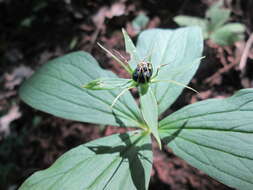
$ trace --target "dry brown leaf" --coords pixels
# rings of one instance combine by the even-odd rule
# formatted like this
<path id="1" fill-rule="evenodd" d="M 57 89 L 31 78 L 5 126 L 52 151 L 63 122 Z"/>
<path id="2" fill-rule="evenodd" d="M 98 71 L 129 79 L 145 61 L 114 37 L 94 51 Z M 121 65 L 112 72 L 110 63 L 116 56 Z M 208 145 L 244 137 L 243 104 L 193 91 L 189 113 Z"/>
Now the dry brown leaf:
<path id="1" fill-rule="evenodd" d="M 208 91 L 204 91 L 197 94 L 198 98 L 201 98 L 199 99 L 204 100 L 211 97 L 212 93 L 212 91 L 210 90 L 206 90 Z"/>
<path id="2" fill-rule="evenodd" d="M 112 18 L 115 16 L 120 16 L 124 14 L 125 12 L 125 5 L 123 3 L 117 2 L 119 3 L 114 3 L 107 12 L 106 15 L 106 17 L 111 19 Z"/>
<path id="3" fill-rule="evenodd" d="M 147 28 L 150 28 L 148 29 L 152 28 L 156 28 L 160 25 L 161 21 L 159 17 L 157 16 L 153 18 L 149 21 Z"/>
<path id="4" fill-rule="evenodd" d="M 120 16 L 124 14 L 125 12 L 125 8 L 126 8 L 124 4 L 120 2 L 116 2 L 118 3 L 114 3 L 110 8 L 106 6 L 101 7 L 97 13 L 92 17 L 92 19 L 97 28 L 102 29 L 103 27 L 105 18 L 109 18 L 110 19 L 116 16 Z"/>
<path id="5" fill-rule="evenodd" d="M 239 69 L 243 72 L 245 69 L 249 53 L 253 43 L 253 33 L 252 33 L 247 41 L 244 49 L 242 54 L 239 66 Z"/>
<path id="6" fill-rule="evenodd" d="M 106 13 L 108 11 L 108 7 L 104 6 L 99 9 L 99 10 L 92 18 L 93 23 L 95 24 L 97 28 L 101 29 L 103 28 L 103 24 L 105 19 Z"/>
<path id="7" fill-rule="evenodd" d="M 6 92 L 0 92 L 0 100 L 2 100 L 10 97 L 16 95 L 16 91 L 8 91 Z M 0 109 L 1 111 L 1 107 Z"/>
<path id="8" fill-rule="evenodd" d="M 128 34 L 130 37 L 134 37 L 138 34 L 134 28 L 133 27 L 132 23 L 131 22 L 127 22 L 126 26 L 126 30 Z"/>
<path id="9" fill-rule="evenodd" d="M 15 120 L 21 117 L 21 112 L 20 114 L 19 107 L 17 105 L 13 105 L 10 109 L 8 113 L 4 116 L 0 118 L 0 133 L 5 133 L 3 134 L 8 135 L 10 131 L 10 123 Z"/>
<path id="10" fill-rule="evenodd" d="M 18 67 L 13 70 L 11 74 L 8 74 L 8 73 L 4 75 L 5 81 L 5 88 L 10 90 L 14 89 L 15 86 L 20 84 L 24 78 L 27 78 L 31 76 L 33 72 L 29 67 L 21 65 L 21 66 Z"/>

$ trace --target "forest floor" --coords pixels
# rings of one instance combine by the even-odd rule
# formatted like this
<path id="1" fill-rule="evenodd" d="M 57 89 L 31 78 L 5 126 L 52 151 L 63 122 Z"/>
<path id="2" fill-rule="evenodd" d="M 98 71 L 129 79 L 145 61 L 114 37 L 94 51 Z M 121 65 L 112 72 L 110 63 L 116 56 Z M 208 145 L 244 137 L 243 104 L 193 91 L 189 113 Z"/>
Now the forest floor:
<path id="1" fill-rule="evenodd" d="M 96 44 L 96 42 L 102 42 L 108 49 L 115 49 L 125 55 L 123 39 L 120 28 L 125 28 L 135 42 L 138 33 L 133 27 L 132 21 L 139 13 L 145 13 L 149 19 L 145 29 L 158 27 L 167 29 L 179 27 L 173 21 L 173 17 L 180 14 L 203 17 L 206 10 L 214 1 L 195 0 L 163 1 L 143 0 L 137 1 L 124 0 L 114 1 L 91 0 L 85 1 L 79 0 L 49 1 L 28 1 L 0 0 L 0 61 L 1 65 L 0 72 L 0 189 L 15 189 L 30 175 L 34 172 L 48 167 L 61 155 L 68 150 L 76 146 L 97 138 L 124 131 L 125 129 L 112 126 L 100 126 L 61 119 L 34 109 L 22 102 L 18 95 L 18 90 L 22 82 L 50 59 L 73 51 L 82 50 L 89 52 L 96 58 L 103 68 L 109 69 L 121 76 L 125 74 L 122 70 L 113 60 L 106 56 Z M 209 98 L 224 98 L 230 96 L 239 89 L 253 87 L 253 51 L 248 52 L 244 65 L 240 64 L 245 45 L 252 31 L 252 17 L 253 4 L 249 2 L 231 1 L 225 5 L 232 11 L 231 20 L 242 23 L 247 27 L 244 40 L 237 42 L 232 46 L 222 47 L 205 40 L 204 58 L 190 85 L 199 91 L 199 95 L 186 90 L 166 113 L 171 113 L 186 105 Z M 204 174 L 173 154 L 169 148 L 161 151 L 154 144 L 154 162 L 149 190 L 227 190 L 231 189 Z"/>

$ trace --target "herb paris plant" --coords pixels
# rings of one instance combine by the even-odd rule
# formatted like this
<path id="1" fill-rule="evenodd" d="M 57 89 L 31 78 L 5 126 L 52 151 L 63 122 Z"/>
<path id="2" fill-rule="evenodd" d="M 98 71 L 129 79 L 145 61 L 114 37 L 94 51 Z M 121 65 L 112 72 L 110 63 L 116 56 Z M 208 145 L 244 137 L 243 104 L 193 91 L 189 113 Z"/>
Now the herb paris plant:
<path id="1" fill-rule="evenodd" d="M 98 44 L 104 51 L 108 53 L 132 76 L 132 79 L 112 78 L 104 78 L 96 79 L 82 86 L 87 89 L 94 90 L 110 90 L 118 88 L 119 89 L 123 89 L 114 100 L 111 105 L 112 108 L 119 98 L 127 91 L 135 87 L 139 87 L 140 96 L 141 104 L 141 111 L 144 125 L 139 125 L 143 129 L 149 131 L 153 134 L 157 141 L 161 150 L 161 142 L 158 133 L 158 112 L 156 99 L 152 91 L 149 87 L 152 83 L 163 82 L 173 83 L 177 85 L 185 87 L 192 90 L 196 92 L 197 91 L 179 82 L 170 79 L 162 80 L 157 80 L 159 71 L 161 67 L 168 64 L 160 64 L 157 68 L 155 73 L 153 76 L 153 67 L 151 62 L 151 58 L 152 54 L 148 55 L 148 61 L 145 61 L 145 57 L 142 61 L 133 43 L 128 35 L 124 29 L 122 31 L 124 36 L 125 42 L 129 45 L 125 47 L 130 54 L 131 58 L 134 62 L 133 64 L 136 68 L 133 70 L 129 65 L 127 59 L 124 63 L 112 53 L 104 47 L 102 45 Z M 151 109 L 153 111 L 147 111 Z"/>
<path id="2" fill-rule="evenodd" d="M 197 26 L 201 27 L 203 34 L 204 38 L 206 39 L 210 39 L 214 42 L 222 46 L 231 45 L 232 45 L 237 41 L 238 41 L 244 38 L 243 32 L 245 31 L 245 27 L 243 24 L 239 23 L 227 23 L 230 17 L 231 13 L 229 9 L 225 9 L 221 7 L 223 5 L 223 1 L 217 1 L 219 2 L 213 4 L 207 11 L 204 19 L 202 18 L 191 16 L 179 15 L 175 17 L 174 16 L 174 20 L 178 25 L 183 26 Z"/>
<path id="3" fill-rule="evenodd" d="M 252 119 L 253 107 L 253 89 L 241 90 L 230 98 L 221 100 L 213 99 L 190 105 L 166 117 L 158 122 L 158 117 L 173 103 L 183 90 L 184 86 L 166 82 L 156 83 L 150 83 L 147 91 L 140 96 L 140 110 L 128 90 L 119 98 L 112 109 L 111 105 L 115 99 L 122 91 L 118 87 L 126 88 L 132 83 L 131 79 L 120 79 L 111 72 L 101 69 L 95 59 L 87 53 L 81 52 L 75 52 L 53 60 L 46 64 L 21 86 L 20 92 L 21 98 L 30 105 L 40 110 L 68 119 L 93 123 L 132 127 L 137 127 L 141 129 L 123 134 L 118 134 L 98 139 L 72 149 L 63 155 L 50 168 L 35 173 L 24 182 L 20 189 L 135 189 L 147 189 L 149 182 L 152 165 L 152 154 L 150 133 L 172 148 L 174 152 L 197 168 L 201 169 L 214 178 L 230 186 L 242 189 L 252 189 L 253 185 L 253 156 Z M 156 74 L 159 65 L 168 64 L 162 68 L 157 76 L 157 80 L 163 80 L 178 81 L 184 85 L 188 84 L 198 67 L 203 47 L 203 40 L 199 27 L 189 27 L 176 30 L 170 30 L 154 29 L 142 32 L 139 36 L 136 49 L 129 37 L 125 34 L 126 51 L 131 55 L 128 68 L 129 72 L 134 72 L 138 62 L 137 57 L 145 57 L 150 49 L 154 49 L 154 53 L 151 54 L 150 61 Z M 87 83 L 90 89 L 94 81 L 103 79 L 104 88 L 118 86 L 109 90 L 92 90 L 80 87 Z M 98 87 L 96 82 L 93 87 Z M 114 77 L 114 81 L 109 79 Z"/>

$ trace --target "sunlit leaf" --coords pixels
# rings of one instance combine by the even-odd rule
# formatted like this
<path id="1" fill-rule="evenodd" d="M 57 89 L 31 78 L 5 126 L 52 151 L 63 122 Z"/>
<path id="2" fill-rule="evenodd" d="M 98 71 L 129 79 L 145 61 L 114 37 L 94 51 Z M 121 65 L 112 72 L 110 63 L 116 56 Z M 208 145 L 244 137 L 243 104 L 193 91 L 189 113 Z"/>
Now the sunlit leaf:
<path id="1" fill-rule="evenodd" d="M 224 1 L 218 1 L 218 2 L 213 4 L 208 10 L 206 13 L 206 18 L 209 19 L 208 30 L 209 31 L 213 31 L 218 28 L 222 26 L 223 24 L 229 20 L 230 15 L 230 11 L 231 10 L 222 8 L 223 2 Z"/>
<path id="2" fill-rule="evenodd" d="M 158 80 L 171 80 L 180 82 L 182 84 L 187 85 L 192 78 L 198 68 L 203 48 L 203 38 L 199 27 L 187 27 L 175 30 L 155 29 L 147 30 L 141 33 L 138 39 L 137 48 L 138 51 L 143 58 L 149 51 L 150 47 L 154 47 L 154 50 L 151 56 L 151 62 L 155 70 L 155 72 L 159 65 L 164 64 L 169 64 L 160 69 L 158 76 Z M 159 114 L 165 111 L 177 98 L 181 93 L 184 87 L 170 83 L 155 83 L 153 89 L 156 99 L 158 103 L 158 110 Z"/>
<path id="3" fill-rule="evenodd" d="M 229 186 L 242 190 L 253 190 L 253 116 L 253 89 L 245 89 L 238 92 L 232 97 L 224 99 L 211 99 L 199 102 L 185 107 L 167 117 L 160 122 L 159 131 L 160 135 L 163 139 L 173 150 L 176 154 L 197 168 L 202 170 L 212 177 Z"/>
<path id="4" fill-rule="evenodd" d="M 199 26 L 202 30 L 202 32 L 205 40 L 208 36 L 207 25 L 208 24 L 207 20 L 197 17 L 183 15 L 179 15 L 173 18 L 173 19 L 178 25 L 183 26 Z"/>
<path id="5" fill-rule="evenodd" d="M 233 45 L 235 42 L 243 39 L 243 33 L 245 30 L 245 26 L 239 23 L 230 23 L 228 24 L 227 24 L 214 31 L 210 36 L 210 39 L 214 42 L 220 45 L 224 45 L 222 46 L 229 45 Z"/>
<path id="6" fill-rule="evenodd" d="M 125 126 L 138 126 L 142 121 L 140 112 L 138 107 L 130 93 L 126 92 L 118 101 L 112 110 L 110 106 L 115 98 L 120 93 L 120 89 L 104 91 L 93 91 L 83 88 L 81 86 L 99 78 L 106 78 L 111 77 L 116 78 L 116 75 L 109 71 L 101 69 L 95 59 L 87 53 L 81 52 L 75 52 L 53 60 L 46 64 L 40 69 L 29 79 L 23 84 L 20 90 L 21 99 L 35 108 L 52 114 L 61 117 L 74 120 L 102 124 L 107 124 Z"/>
<path id="7" fill-rule="evenodd" d="M 151 140 L 149 135 L 142 134 L 140 131 L 136 131 L 123 134 L 118 134 L 96 140 L 77 147 L 67 152 L 58 159 L 56 161 L 52 166 L 47 169 L 35 173 L 24 182 L 20 188 L 20 190 L 47 190 L 51 189 L 68 190 L 82 190 L 86 189 L 93 190 L 110 190 L 114 189 L 129 190 L 144 190 L 148 188 L 149 181 L 152 167 L 152 157 Z"/>

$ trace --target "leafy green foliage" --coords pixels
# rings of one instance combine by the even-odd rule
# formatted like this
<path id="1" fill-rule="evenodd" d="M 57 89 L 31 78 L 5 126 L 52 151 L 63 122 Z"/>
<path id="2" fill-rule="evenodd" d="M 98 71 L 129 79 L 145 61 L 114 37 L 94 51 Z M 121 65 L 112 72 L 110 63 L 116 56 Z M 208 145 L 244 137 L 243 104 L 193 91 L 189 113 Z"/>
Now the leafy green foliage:
<path id="1" fill-rule="evenodd" d="M 25 181 L 20 189 L 130 189 L 147 189 L 149 181 L 152 163 L 151 142 L 150 135 L 153 135 L 161 147 L 160 137 L 178 155 L 211 176 L 232 187 L 249 190 L 253 188 L 253 174 L 252 170 L 253 164 L 252 143 L 253 89 L 247 89 L 240 91 L 229 99 L 211 99 L 187 106 L 158 122 L 159 116 L 173 103 L 183 90 L 189 82 L 197 70 L 203 48 L 203 41 L 200 29 L 196 27 L 188 27 L 175 30 L 154 29 L 142 32 L 139 37 L 136 47 L 123 29 L 126 50 L 131 56 L 129 63 L 124 68 L 131 74 L 140 63 L 147 59 L 152 65 L 155 73 L 148 82 L 141 84 L 130 79 L 120 79 L 111 72 L 101 69 L 98 64 L 88 53 L 80 52 L 72 53 L 56 59 L 45 65 L 23 84 L 20 93 L 22 99 L 31 106 L 46 112 L 62 117 L 74 120 L 95 123 L 130 127 L 139 127 L 140 131 L 135 131 L 123 134 L 119 134 L 99 139 L 75 148 L 64 154 L 48 169 L 37 172 Z M 140 109 L 128 90 L 134 87 L 138 87 L 140 98 Z M 125 64 L 103 47 L 99 45 L 120 64 Z M 233 31 L 240 31 L 240 26 L 232 24 Z M 115 106 L 109 106 L 116 101 Z M 228 24 L 223 27 L 231 27 Z"/>
<path id="2" fill-rule="evenodd" d="M 147 14 L 141 13 L 136 17 L 135 18 L 132 22 L 132 25 L 135 31 L 138 33 L 143 29 L 145 28 L 149 21 L 149 17 L 147 16 L 145 15 Z"/>
<path id="3" fill-rule="evenodd" d="M 219 2 L 215 3 L 207 10 L 206 15 L 206 20 L 207 18 L 209 23 L 208 26 L 208 31 L 213 31 L 221 27 L 222 26 L 229 20 L 231 12 L 230 11 L 230 10 L 222 8 L 220 7 L 223 5 L 223 1 L 217 1 Z"/>
<path id="4" fill-rule="evenodd" d="M 218 2 L 211 6 L 207 11 L 204 19 L 196 17 L 190 16 L 181 15 L 174 17 L 174 20 L 178 25 L 183 26 L 199 26 L 202 30 L 202 34 L 203 32 L 204 39 L 210 39 L 214 42 L 222 46 L 231 45 L 240 40 L 244 37 L 243 32 L 245 31 L 245 27 L 243 24 L 237 23 L 231 23 L 225 24 L 229 20 L 231 12 L 227 9 L 221 8 L 222 4 L 222 1 L 218 1 Z"/>
<path id="5" fill-rule="evenodd" d="M 205 40 L 206 39 L 208 38 L 208 27 L 207 29 L 208 24 L 208 20 L 192 16 L 188 16 L 181 15 L 177 16 L 173 18 L 176 23 L 181 26 L 199 26 L 202 30 L 202 32 Z"/>
<path id="6" fill-rule="evenodd" d="M 230 23 L 223 26 L 218 29 L 213 33 L 210 35 L 210 39 L 218 44 L 223 45 L 228 45 L 233 44 L 233 43 L 242 39 L 244 38 L 243 33 L 245 29 L 243 25 L 238 23 Z"/>
<path id="7" fill-rule="evenodd" d="M 100 189 L 109 190 L 113 189 L 132 190 L 142 190 L 147 189 L 149 182 L 152 166 L 152 160 L 151 141 L 150 136 L 140 131 L 136 131 L 123 134 L 118 134 L 96 140 L 83 145 L 81 145 L 67 152 L 63 155 L 48 169 L 34 173 L 31 177 L 26 180 L 20 188 L 20 190 L 27 190 L 34 189 L 38 190 L 53 189 L 72 189 L 76 190 L 91 189 Z"/>
<path id="8" fill-rule="evenodd" d="M 82 85 L 96 79 L 100 78 L 111 77 L 116 78 L 116 76 L 111 72 L 101 69 L 95 59 L 87 53 L 81 52 L 76 52 L 54 60 L 45 65 L 39 70 L 27 81 L 23 84 L 20 90 L 20 96 L 24 101 L 35 108 L 52 114 L 61 117 L 68 119 L 93 123 L 104 124 L 109 124 L 119 126 L 138 126 L 142 121 L 139 109 L 133 98 L 129 92 L 126 92 L 124 96 L 117 103 L 112 111 L 110 105 L 121 90 L 117 89 L 108 91 L 92 91 L 81 88 Z"/>
<path id="9" fill-rule="evenodd" d="M 187 85 L 195 73 L 199 65 L 200 61 L 201 54 L 203 50 L 203 41 L 202 37 L 201 32 L 198 27 L 189 27 L 175 30 L 152 29 L 142 32 L 139 37 L 137 43 L 137 50 L 142 57 L 144 57 L 151 52 L 151 62 L 155 72 L 159 66 L 159 65 L 166 64 L 159 72 L 157 80 L 169 80 L 180 81 L 180 83 Z M 158 105 L 158 111 L 159 115 L 165 111 L 177 98 L 181 93 L 184 87 L 172 83 L 164 82 L 152 84 L 153 91 L 155 95 Z"/>
<path id="10" fill-rule="evenodd" d="M 253 122 L 253 89 L 245 89 L 238 92 L 232 97 L 225 99 L 212 99 L 200 102 L 187 106 L 167 117 L 160 122 L 159 131 L 163 139 L 174 152 L 197 168 L 202 170 L 214 178 L 229 186 L 244 190 L 251 190 L 253 187 L 253 130 L 252 126 Z"/>

